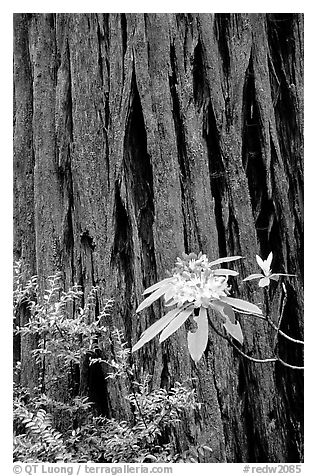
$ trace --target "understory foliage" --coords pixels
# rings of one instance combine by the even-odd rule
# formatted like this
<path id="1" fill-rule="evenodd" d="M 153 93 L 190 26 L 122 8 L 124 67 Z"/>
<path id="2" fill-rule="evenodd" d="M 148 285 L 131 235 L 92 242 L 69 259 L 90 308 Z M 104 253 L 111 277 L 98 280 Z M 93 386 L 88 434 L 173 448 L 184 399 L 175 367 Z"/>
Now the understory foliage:
<path id="1" fill-rule="evenodd" d="M 37 347 L 31 352 L 39 371 L 39 384 L 37 388 L 20 387 L 21 362 L 15 366 L 14 391 L 14 446 L 13 455 L 14 461 L 31 462 L 161 462 L 203 462 L 206 454 L 212 450 L 207 446 L 195 447 L 179 454 L 176 435 L 183 414 L 199 410 L 200 405 L 196 400 L 195 392 L 177 382 L 172 389 L 151 388 L 151 378 L 148 374 L 136 379 L 131 353 L 124 338 L 123 332 L 115 328 L 110 331 L 104 324 L 106 315 L 111 311 L 111 300 L 107 301 L 100 313 L 96 316 L 96 300 L 98 289 L 93 287 L 82 308 L 83 295 L 79 286 L 75 285 L 65 293 L 62 289 L 60 275 L 50 276 L 48 289 L 40 296 L 36 276 L 25 282 L 21 264 L 17 262 L 15 267 L 14 308 L 14 332 L 22 338 L 32 335 L 37 340 Z M 105 364 L 110 370 L 105 378 L 128 381 L 131 392 L 126 396 L 132 413 L 129 421 L 121 421 L 102 415 L 97 415 L 92 402 L 84 395 L 78 395 L 65 402 L 52 398 L 62 376 L 70 375 L 75 366 L 79 369 L 83 357 L 89 357 L 90 365 Z M 66 430 L 57 431 L 54 416 L 58 410 L 68 415 L 69 424 Z M 103 360 L 105 343 L 110 341 L 114 350 L 113 359 Z M 27 324 L 19 326 L 21 311 L 28 314 Z M 55 370 L 47 373 L 47 368 Z"/>

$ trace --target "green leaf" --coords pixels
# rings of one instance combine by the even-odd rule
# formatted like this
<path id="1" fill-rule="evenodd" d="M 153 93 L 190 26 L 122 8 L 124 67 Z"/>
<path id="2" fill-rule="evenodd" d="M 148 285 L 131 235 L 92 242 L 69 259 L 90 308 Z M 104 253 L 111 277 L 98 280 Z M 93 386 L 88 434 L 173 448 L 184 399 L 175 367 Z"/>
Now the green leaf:
<path id="1" fill-rule="evenodd" d="M 188 346 L 189 352 L 192 358 L 196 362 L 198 362 L 202 356 L 202 355 L 206 348 L 208 340 L 208 321 L 207 312 L 206 308 L 202 307 L 200 309 L 199 315 L 193 318 L 197 325 L 197 328 L 195 332 L 188 332 Z"/>
<path id="2" fill-rule="evenodd" d="M 173 283 L 171 282 L 175 281 L 175 277 L 168 277 L 154 284 L 148 288 L 143 292 L 143 296 L 144 295 L 151 293 L 157 289 L 161 287 L 166 285 L 168 283 Z"/>
<path id="3" fill-rule="evenodd" d="M 225 323 L 223 323 L 223 325 L 228 333 L 242 345 L 243 343 L 243 336 L 242 331 L 240 325 L 238 321 L 234 324 L 231 322 L 229 318 L 228 317 Z"/>
<path id="4" fill-rule="evenodd" d="M 160 336 L 160 343 L 161 343 L 165 340 L 179 328 L 187 319 L 192 313 L 194 309 L 194 305 L 189 305 L 189 306 L 182 310 L 172 321 L 163 331 Z"/>
<path id="5" fill-rule="evenodd" d="M 216 260 L 209 263 L 209 266 L 214 266 L 225 262 L 229 262 L 237 260 L 242 258 L 242 256 L 235 256 L 231 257 L 228 257 L 220 258 Z"/>
<path id="6" fill-rule="evenodd" d="M 178 301 L 173 298 L 170 300 L 165 302 L 165 307 L 169 307 L 180 304 L 178 302 Z"/>
<path id="7" fill-rule="evenodd" d="M 214 276 L 215 275 L 226 276 L 237 276 L 239 273 L 235 271 L 227 269 L 221 269 L 221 268 L 213 271 Z"/>
<path id="8" fill-rule="evenodd" d="M 134 352 L 141 348 L 142 346 L 153 338 L 173 320 L 182 310 L 182 308 L 177 308 L 170 311 L 164 316 L 155 322 L 148 328 L 143 332 L 140 339 L 132 348 L 132 352 Z"/>
<path id="9" fill-rule="evenodd" d="M 257 306 L 247 301 L 235 298 L 230 297 L 226 296 L 228 297 L 223 297 L 222 296 L 221 301 L 228 304 L 240 312 L 244 312 L 254 314 L 258 314 L 262 315 L 262 313 L 261 309 Z"/>
<path id="10" fill-rule="evenodd" d="M 155 291 L 142 302 L 138 307 L 136 311 L 137 313 L 141 311 L 152 304 L 152 303 L 163 295 L 169 288 L 169 284 L 166 284 L 164 285 Z"/>
<path id="11" fill-rule="evenodd" d="M 227 304 L 220 301 L 214 301 L 211 303 L 211 307 L 220 313 L 222 317 L 226 320 L 229 319 L 234 325 L 236 321 L 236 320 L 234 312 L 230 305 Z"/>
<path id="12" fill-rule="evenodd" d="M 247 281 L 255 279 L 261 279 L 263 276 L 263 274 L 255 273 L 257 274 L 252 274 L 247 277 L 243 279 L 243 281 Z"/>
<path id="13" fill-rule="evenodd" d="M 279 276 L 283 276 L 296 277 L 296 275 L 295 274 L 279 273 L 274 273 L 269 276 L 270 279 L 278 279 Z"/>

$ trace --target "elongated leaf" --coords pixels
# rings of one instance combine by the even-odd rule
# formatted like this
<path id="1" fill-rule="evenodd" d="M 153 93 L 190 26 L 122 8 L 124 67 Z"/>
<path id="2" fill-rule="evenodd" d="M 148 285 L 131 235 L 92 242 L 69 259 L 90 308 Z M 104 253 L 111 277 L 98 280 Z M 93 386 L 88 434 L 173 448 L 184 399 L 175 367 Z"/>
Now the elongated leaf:
<path id="1" fill-rule="evenodd" d="M 263 278 L 263 274 L 255 273 L 257 274 L 252 274 L 247 277 L 243 279 L 243 281 L 247 281 L 255 279 L 259 279 Z"/>
<path id="2" fill-rule="evenodd" d="M 177 305 L 178 304 L 178 300 L 177 302 L 173 297 L 172 299 L 168 301 L 165 303 L 165 307 L 171 307 L 169 306 Z"/>
<path id="3" fill-rule="evenodd" d="M 182 310 L 182 308 L 177 308 L 170 311 L 164 316 L 160 319 L 155 322 L 148 328 L 142 333 L 141 337 L 137 343 L 132 347 L 132 352 L 134 352 L 141 348 L 144 344 L 148 342 L 153 338 L 173 320 Z"/>
<path id="4" fill-rule="evenodd" d="M 222 296 L 221 301 L 228 304 L 239 311 L 245 312 L 247 313 L 258 314 L 262 315 L 262 313 L 261 309 L 257 306 L 247 301 L 235 298 L 229 297 L 223 297 Z"/>
<path id="5" fill-rule="evenodd" d="M 221 269 L 221 268 L 213 271 L 214 275 L 227 276 L 237 276 L 239 273 L 233 270 L 225 269 Z"/>
<path id="6" fill-rule="evenodd" d="M 272 279 L 276 279 L 276 277 L 283 276 L 297 277 L 296 276 L 295 274 L 279 273 L 274 273 L 269 276 L 271 280 Z"/>
<path id="7" fill-rule="evenodd" d="M 228 319 L 234 324 L 236 321 L 235 315 L 233 310 L 231 306 L 227 304 L 217 300 L 218 301 L 213 301 L 210 306 L 215 310 L 220 313 L 220 315 L 224 318 L 225 322 Z"/>
<path id="8" fill-rule="evenodd" d="M 228 317 L 226 321 L 223 325 L 228 333 L 242 345 L 243 343 L 243 336 L 240 324 L 237 322 L 234 324 L 233 324 Z"/>
<path id="9" fill-rule="evenodd" d="M 202 307 L 200 309 L 199 315 L 193 318 L 197 325 L 198 326 L 195 332 L 188 332 L 188 346 L 189 352 L 192 358 L 196 362 L 198 362 L 202 356 L 202 355 L 206 348 L 208 340 L 208 321 L 207 312 L 206 308 Z"/>
<path id="10" fill-rule="evenodd" d="M 160 336 L 160 343 L 161 343 L 165 340 L 179 328 L 187 319 L 193 311 L 195 306 L 191 305 L 181 311 L 172 321 L 167 327 L 165 327 Z"/>
<path id="11" fill-rule="evenodd" d="M 209 263 L 210 266 L 214 266 L 225 262 L 229 262 L 237 260 L 242 258 L 242 256 L 235 256 L 231 257 L 228 257 L 220 258 L 216 260 Z"/>
<path id="12" fill-rule="evenodd" d="M 164 294 L 169 288 L 169 284 L 166 284 L 164 285 L 155 291 L 142 302 L 138 307 L 136 311 L 136 312 L 140 312 L 141 311 L 152 304 L 152 303 Z"/>
<path id="13" fill-rule="evenodd" d="M 168 277 L 154 284 L 148 288 L 143 292 L 143 295 L 149 294 L 150 293 L 161 287 L 166 285 L 168 283 L 173 283 L 171 282 L 175 281 L 175 277 Z"/>
<path id="14" fill-rule="evenodd" d="M 220 301 L 214 301 L 211 307 L 220 313 L 220 315 L 226 320 L 223 324 L 228 333 L 239 342 L 242 344 L 243 342 L 243 336 L 242 331 L 240 325 L 236 320 L 234 312 L 231 306 L 227 304 Z"/>

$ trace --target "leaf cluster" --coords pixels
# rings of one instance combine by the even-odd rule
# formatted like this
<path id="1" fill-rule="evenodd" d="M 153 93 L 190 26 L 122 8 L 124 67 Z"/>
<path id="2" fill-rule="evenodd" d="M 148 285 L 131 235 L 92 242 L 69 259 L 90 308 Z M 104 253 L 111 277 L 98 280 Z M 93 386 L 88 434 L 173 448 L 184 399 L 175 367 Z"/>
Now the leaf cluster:
<path id="1" fill-rule="evenodd" d="M 74 284 L 67 292 L 62 291 L 60 276 L 56 275 L 49 278 L 49 286 L 40 302 L 37 298 L 31 301 L 29 291 L 19 290 L 19 294 L 27 305 L 30 315 L 28 322 L 23 327 L 16 326 L 15 333 L 23 335 L 34 335 L 38 337 L 38 346 L 32 352 L 38 364 L 42 364 L 47 355 L 59 360 L 59 367 L 62 371 L 71 364 L 80 364 L 82 358 L 89 353 L 93 354 L 96 349 L 103 348 L 103 344 L 109 337 L 109 331 L 102 323 L 103 319 L 107 316 L 113 300 L 108 300 L 103 310 L 96 319 L 94 314 L 96 302 L 97 288 L 92 288 L 87 298 L 87 302 L 84 308 L 80 306 L 83 294 L 79 286 Z M 29 287 L 34 283 L 36 278 L 32 278 Z M 37 286 L 32 288 L 33 293 L 37 291 Z"/>
<path id="2" fill-rule="evenodd" d="M 134 422 L 124 421 L 119 421 L 102 417 L 92 417 L 87 420 L 86 424 L 74 431 L 68 442 L 78 450 L 77 458 L 81 461 L 93 461 L 113 463 L 135 462 L 161 462 L 165 461 L 178 462 L 182 459 L 186 459 L 186 455 L 177 453 L 175 443 L 171 441 L 164 443 L 163 436 L 175 428 L 182 416 L 182 411 L 188 411 L 196 407 L 192 392 L 178 384 L 170 392 L 160 389 L 149 391 L 147 377 L 144 382 L 140 383 L 138 391 L 127 396 L 134 410 Z"/>
<path id="3" fill-rule="evenodd" d="M 25 402 L 27 392 L 16 388 L 14 399 L 14 442 L 13 457 L 14 461 L 32 462 L 37 461 L 41 461 L 56 462 L 65 460 L 68 456 L 62 434 L 54 428 L 52 420 L 52 415 L 43 408 L 37 408 L 40 401 L 31 401 L 30 405 Z M 31 406 L 35 407 L 32 412 L 30 409 Z"/>
<path id="4" fill-rule="evenodd" d="M 167 461 L 174 462 L 197 461 L 205 456 L 206 448 L 190 448 L 181 454 L 177 449 L 175 433 L 185 412 L 194 411 L 200 407 L 196 400 L 195 392 L 178 383 L 171 389 L 151 388 L 151 379 L 148 375 L 137 380 L 131 358 L 131 350 L 128 346 L 122 331 L 116 328 L 111 331 L 104 325 L 104 319 L 112 309 L 110 299 L 100 314 L 96 316 L 96 287 L 91 290 L 85 305 L 81 307 L 83 295 L 79 286 L 74 286 L 66 292 L 62 290 L 60 275 L 50 276 L 48 288 L 40 296 L 36 276 L 27 282 L 21 275 L 21 266 L 17 265 L 14 308 L 16 314 L 21 303 L 29 309 L 29 322 L 21 327 L 16 326 L 15 332 L 21 336 L 33 335 L 37 337 L 37 347 L 32 353 L 36 363 L 43 372 L 43 380 L 36 389 L 21 388 L 18 383 L 14 385 L 14 461 L 33 462 L 48 461 L 80 462 L 84 461 L 103 462 L 153 462 Z M 80 370 L 83 356 L 88 356 L 90 365 L 101 363 L 106 364 L 109 371 L 105 378 L 119 382 L 124 379 L 131 391 L 126 397 L 131 409 L 132 420 L 124 421 L 97 415 L 92 402 L 85 395 L 77 395 L 66 403 L 53 398 L 45 390 L 49 383 L 45 371 L 45 363 L 48 358 L 55 373 L 49 378 L 58 386 L 61 373 L 71 376 L 71 368 L 75 363 Z M 69 414 L 69 427 L 58 432 L 55 417 L 62 412 Z M 104 351 L 105 343 L 110 341 L 114 357 L 107 359 L 98 356 L 108 355 Z M 15 380 L 19 382 L 20 362 L 15 368 Z"/>

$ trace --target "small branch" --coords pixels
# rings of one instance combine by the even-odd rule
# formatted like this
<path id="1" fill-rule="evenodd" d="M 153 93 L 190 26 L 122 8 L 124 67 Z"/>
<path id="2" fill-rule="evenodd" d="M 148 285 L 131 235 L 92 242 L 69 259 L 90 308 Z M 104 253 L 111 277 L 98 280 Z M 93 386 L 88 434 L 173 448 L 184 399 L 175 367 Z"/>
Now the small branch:
<path id="1" fill-rule="evenodd" d="M 68 335 L 67 337 L 67 333 L 64 332 L 57 323 L 56 321 L 54 322 L 55 326 L 59 332 L 62 338 L 67 339 Z"/>
<path id="2" fill-rule="evenodd" d="M 252 316 L 254 316 L 265 321 L 274 329 L 281 335 L 288 340 L 295 343 L 299 344 L 304 345 L 304 341 L 296 339 L 293 338 L 288 335 L 279 329 L 279 327 L 275 325 L 273 321 L 267 316 L 263 316 L 256 314 L 252 314 Z M 281 319 L 282 317 L 281 315 L 278 325 L 282 324 L 281 323 Z"/>
<path id="3" fill-rule="evenodd" d="M 131 366 L 133 374 L 134 380 L 131 379 L 131 375 L 128 370 L 129 369 L 125 369 L 126 374 L 131 387 L 134 398 L 135 404 L 138 410 L 140 416 L 146 429 L 148 430 L 148 426 L 146 422 L 145 418 L 138 401 L 134 386 L 134 381 L 137 381 L 137 377 L 135 372 L 135 368 L 133 364 Z M 132 361 L 133 363 L 133 359 L 132 357 Z"/>
<path id="4" fill-rule="evenodd" d="M 166 415 L 166 414 L 163 413 L 159 419 L 156 423 L 156 428 L 160 428 L 159 427 L 163 420 Z M 149 432 L 148 436 L 152 436 L 155 430 L 155 427 L 153 427 L 153 429 Z M 169 416 L 171 413 L 171 405 L 169 401 L 168 412 L 169 410 Z M 169 395 L 167 394 L 168 399 L 169 399 Z"/>
<path id="5" fill-rule="evenodd" d="M 275 357 L 264 359 L 259 359 L 251 357 L 246 354 L 242 351 L 229 339 L 227 339 L 230 343 L 233 348 L 238 351 L 238 353 L 244 357 L 245 358 L 253 362 L 258 363 L 264 363 L 275 362 L 279 360 L 277 359 L 279 358 Z"/>
<path id="6" fill-rule="evenodd" d="M 220 332 L 214 325 L 210 319 L 210 322 L 211 326 L 216 333 L 221 337 L 227 341 L 240 355 L 249 360 L 256 363 L 264 363 L 275 362 L 279 359 L 276 358 L 260 359 L 259 359 L 251 357 L 246 354 L 242 351 L 232 342 L 230 338 Z"/>
<path id="7" fill-rule="evenodd" d="M 278 325 L 276 326 L 272 320 L 267 315 L 266 319 L 270 326 L 276 330 L 277 332 L 275 339 L 276 342 L 275 347 L 276 349 L 277 343 L 278 334 L 283 336 L 286 339 L 292 342 L 299 344 L 304 345 L 304 341 L 297 339 L 295 339 L 291 337 L 285 333 L 280 329 L 282 319 L 284 315 L 285 306 L 286 306 L 287 295 L 287 291 L 286 287 L 284 283 L 281 284 L 284 293 L 282 301 L 282 303 L 279 320 L 278 321 Z"/>
<path id="8" fill-rule="evenodd" d="M 282 300 L 282 304 L 280 312 L 277 326 L 274 325 L 273 320 L 271 325 L 269 322 L 269 316 L 267 316 L 267 320 L 269 324 L 275 328 L 276 332 L 275 336 L 274 337 L 274 352 L 276 352 L 278 348 L 278 337 L 280 332 L 280 328 L 284 312 L 286 301 L 287 294 L 286 293 L 286 288 L 284 284 L 282 284 L 282 286 L 284 293 Z"/>
<path id="9" fill-rule="evenodd" d="M 289 336 L 279 329 L 279 327 L 275 325 L 273 321 L 271 321 L 269 317 L 267 317 L 267 321 L 270 326 L 277 331 L 278 331 L 277 333 L 281 335 L 288 340 L 295 343 L 299 344 L 304 345 L 304 341 L 296 339 L 293 338 Z M 279 323 L 280 325 L 280 322 Z"/>
<path id="10" fill-rule="evenodd" d="M 227 341 L 240 355 L 248 360 L 253 362 L 256 363 L 261 363 L 261 364 L 273 362 L 279 362 L 283 365 L 289 368 L 291 368 L 295 370 L 304 370 L 304 367 L 292 365 L 285 362 L 278 356 L 276 356 L 271 358 L 263 359 L 259 359 L 251 357 L 246 354 L 242 351 L 233 343 L 231 339 L 223 334 L 214 326 L 213 322 L 209 319 L 210 324 L 213 329 L 216 333 L 218 335 Z"/>
<path id="11" fill-rule="evenodd" d="M 281 363 L 283 365 L 289 368 L 297 370 L 304 370 L 304 366 L 297 366 L 290 364 L 287 363 L 279 357 L 277 357 L 277 361 Z"/>

